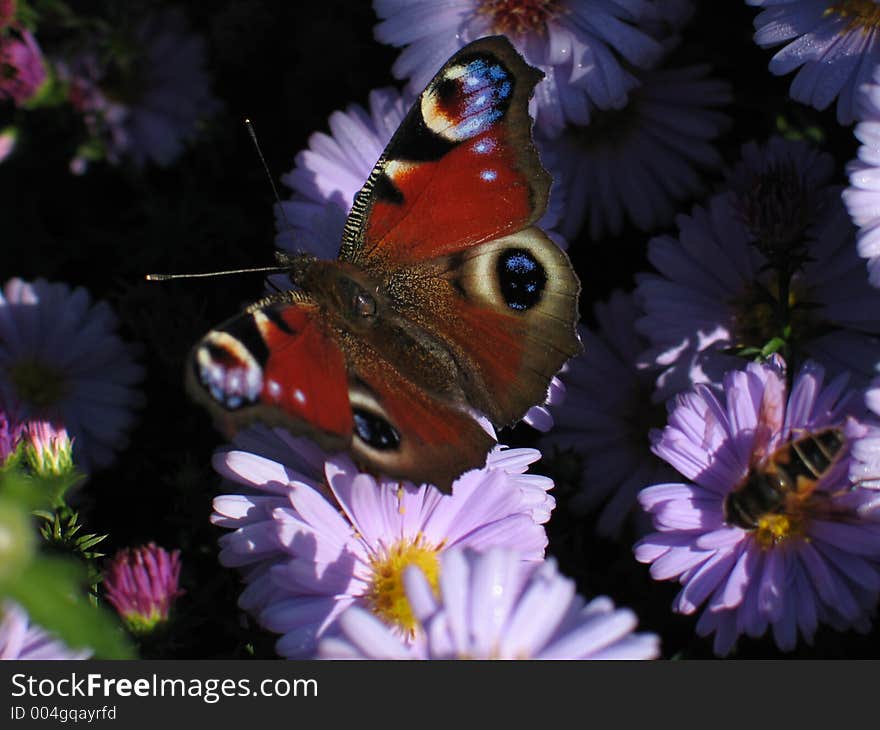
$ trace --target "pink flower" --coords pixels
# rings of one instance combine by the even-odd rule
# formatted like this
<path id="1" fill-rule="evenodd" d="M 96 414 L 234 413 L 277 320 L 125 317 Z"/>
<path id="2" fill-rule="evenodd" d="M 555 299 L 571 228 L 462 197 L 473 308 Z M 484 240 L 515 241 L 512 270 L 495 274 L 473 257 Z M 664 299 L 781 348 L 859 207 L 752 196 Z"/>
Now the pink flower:
<path id="1" fill-rule="evenodd" d="M 72 473 L 74 468 L 72 453 L 72 441 L 66 429 L 62 426 L 56 427 L 51 421 L 41 420 L 29 421 L 26 427 L 25 450 L 28 462 L 36 474 L 46 476 L 59 476 Z"/>
<path id="2" fill-rule="evenodd" d="M 34 97 L 46 79 L 47 74 L 42 54 L 34 36 L 26 29 L 0 35 L 0 99 L 11 99 L 19 105 Z"/>
<path id="3" fill-rule="evenodd" d="M 179 589 L 179 579 L 181 566 L 179 549 L 169 552 L 153 543 L 136 548 L 120 550 L 113 558 L 104 574 L 104 583 L 107 600 L 114 606 L 132 632 L 141 634 L 150 632 L 158 625 L 168 620 L 173 602 L 184 592 Z"/>
<path id="4" fill-rule="evenodd" d="M 20 417 L 18 407 L 8 405 L 0 398 L 0 469 L 4 466 L 9 458 L 15 453 L 25 433 L 25 426 Z"/>

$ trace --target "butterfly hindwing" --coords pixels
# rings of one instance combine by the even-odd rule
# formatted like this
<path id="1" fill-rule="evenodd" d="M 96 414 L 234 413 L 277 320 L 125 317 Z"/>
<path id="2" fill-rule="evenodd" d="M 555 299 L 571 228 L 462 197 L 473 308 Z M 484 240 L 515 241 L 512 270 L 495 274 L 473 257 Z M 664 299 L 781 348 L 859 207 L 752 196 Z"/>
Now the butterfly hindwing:
<path id="1" fill-rule="evenodd" d="M 355 435 L 351 449 L 355 459 L 375 472 L 405 478 L 416 483 L 429 482 L 448 493 L 454 479 L 467 470 L 483 466 L 487 453 L 496 442 L 474 417 L 455 403 L 437 397 L 406 377 L 390 362 L 379 357 L 355 357 L 352 362 L 354 378 L 349 392 L 355 415 Z M 370 438 L 375 431 L 379 439 Z"/>
<path id="2" fill-rule="evenodd" d="M 508 425 L 520 419 L 533 404 L 544 401 L 550 379 L 566 361 L 581 350 L 574 326 L 578 313 L 579 284 L 564 253 L 538 228 L 531 227 L 445 258 L 391 275 L 390 288 L 398 294 L 401 314 L 420 325 L 452 352 L 462 374 L 459 380 L 469 402 L 497 425 Z"/>
<path id="3" fill-rule="evenodd" d="M 253 307 L 209 332 L 192 350 L 188 371 L 188 387 L 196 399 L 206 404 L 220 426 L 228 435 L 249 422 L 260 421 L 312 437 L 328 449 L 349 449 L 361 465 L 371 471 L 434 484 L 447 492 L 461 471 L 481 466 L 494 441 L 469 413 L 427 391 L 403 373 L 397 365 L 365 342 L 335 328 L 332 316 L 312 301 L 302 299 Z"/>

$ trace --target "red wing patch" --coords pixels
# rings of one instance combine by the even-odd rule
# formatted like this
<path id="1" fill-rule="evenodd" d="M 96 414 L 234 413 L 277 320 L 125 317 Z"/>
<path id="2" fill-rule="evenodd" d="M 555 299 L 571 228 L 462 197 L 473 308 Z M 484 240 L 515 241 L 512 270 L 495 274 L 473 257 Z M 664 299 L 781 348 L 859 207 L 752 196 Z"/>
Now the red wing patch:
<path id="1" fill-rule="evenodd" d="M 256 419 L 287 425 L 299 432 L 316 431 L 335 438 L 349 440 L 353 426 L 353 419 L 348 397 L 348 381 L 345 361 L 341 350 L 322 325 L 317 307 L 308 301 L 272 305 L 237 316 L 208 333 L 195 347 L 191 356 L 190 389 L 198 399 L 204 402 L 225 422 L 246 423 Z"/>
<path id="2" fill-rule="evenodd" d="M 405 215 L 400 204 L 379 198 L 374 203 L 365 234 L 364 257 L 389 259 L 401 267 L 454 252 L 466 247 L 524 228 L 532 220 L 533 209 L 531 188 L 527 179 L 516 167 L 516 153 L 503 140 L 504 130 L 496 130 L 459 145 L 435 162 L 405 163 L 391 160 L 386 165 L 386 171 L 404 201 Z"/>
<path id="3" fill-rule="evenodd" d="M 348 437 L 352 430 L 352 416 L 347 393 L 347 375 L 344 357 L 338 346 L 319 325 L 316 319 L 314 309 L 301 306 L 286 306 L 278 310 L 259 310 L 253 314 L 269 352 L 263 371 L 263 386 L 261 396 L 263 403 L 277 407 L 294 417 L 305 421 L 319 430 Z M 271 311 L 277 316 L 269 317 Z"/>

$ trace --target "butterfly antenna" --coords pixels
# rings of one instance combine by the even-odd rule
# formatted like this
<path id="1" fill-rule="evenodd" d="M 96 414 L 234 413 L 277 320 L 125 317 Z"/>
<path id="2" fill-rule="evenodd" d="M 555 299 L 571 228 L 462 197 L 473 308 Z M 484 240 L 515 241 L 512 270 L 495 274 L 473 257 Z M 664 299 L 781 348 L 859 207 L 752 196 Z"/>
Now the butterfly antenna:
<path id="1" fill-rule="evenodd" d="M 278 273 L 290 271 L 290 262 L 287 258 L 279 257 L 279 265 L 266 267 L 249 268 L 199 273 L 175 274 L 147 274 L 145 278 L 149 281 L 166 281 L 174 279 L 193 278 L 204 278 L 245 273 Z M 289 229 L 293 228 L 284 209 L 274 181 L 263 154 L 252 123 L 247 117 L 244 122 L 271 186 L 278 207 Z M 277 286 L 269 282 L 272 287 L 280 291 Z"/>
<path id="2" fill-rule="evenodd" d="M 282 215 L 288 228 L 292 230 L 293 226 L 287 217 L 284 209 L 274 181 L 260 146 L 252 123 L 249 118 L 245 118 L 244 122 L 258 155 L 271 186 L 274 196 Z"/>
<path id="3" fill-rule="evenodd" d="M 288 270 L 289 266 L 271 266 L 267 267 L 248 268 L 199 273 L 169 274 L 148 274 L 144 277 L 149 281 L 165 281 L 174 279 L 191 278 L 204 278 L 245 273 L 254 273 L 263 272 L 280 273 Z"/>

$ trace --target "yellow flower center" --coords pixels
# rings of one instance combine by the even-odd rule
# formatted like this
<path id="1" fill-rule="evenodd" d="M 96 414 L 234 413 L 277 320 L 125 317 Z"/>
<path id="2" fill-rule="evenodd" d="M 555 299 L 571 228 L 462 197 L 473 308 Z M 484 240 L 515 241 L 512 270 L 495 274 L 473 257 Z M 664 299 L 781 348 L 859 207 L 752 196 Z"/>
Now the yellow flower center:
<path id="1" fill-rule="evenodd" d="M 546 23 L 564 10 L 559 0 L 479 0 L 477 13 L 490 16 L 491 27 L 496 33 L 512 36 L 521 36 L 531 33 L 546 35 Z"/>
<path id="2" fill-rule="evenodd" d="M 874 0 L 843 0 L 833 4 L 825 11 L 825 15 L 836 14 L 849 21 L 845 30 L 861 29 L 867 32 L 880 28 L 880 5 Z"/>
<path id="3" fill-rule="evenodd" d="M 66 393 L 67 389 L 67 383 L 61 371 L 35 359 L 26 359 L 16 363 L 9 368 L 9 375 L 18 396 L 25 404 L 42 410 L 59 402 Z"/>
<path id="4" fill-rule="evenodd" d="M 759 518 L 758 525 L 754 532 L 754 537 L 763 550 L 775 546 L 792 537 L 804 537 L 804 517 L 800 514 L 783 514 L 769 513 Z"/>
<path id="5" fill-rule="evenodd" d="M 411 636 L 415 632 L 416 622 L 404 588 L 403 575 L 406 568 L 410 566 L 416 566 L 423 572 L 435 594 L 439 594 L 439 563 L 438 554 L 441 546 L 434 547 L 429 544 L 420 535 L 413 540 L 402 540 L 372 559 L 372 579 L 365 597 L 372 612 L 387 623 L 398 627 Z"/>

